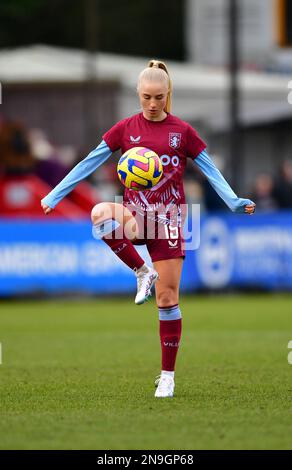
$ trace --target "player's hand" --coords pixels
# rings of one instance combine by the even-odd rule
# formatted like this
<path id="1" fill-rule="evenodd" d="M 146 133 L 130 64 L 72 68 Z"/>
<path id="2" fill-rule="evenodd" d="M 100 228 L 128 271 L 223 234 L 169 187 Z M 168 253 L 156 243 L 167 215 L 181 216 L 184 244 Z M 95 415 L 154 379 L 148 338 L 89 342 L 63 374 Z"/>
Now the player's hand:
<path id="1" fill-rule="evenodd" d="M 256 204 L 254 203 L 250 204 L 245 205 L 244 212 L 248 214 L 249 215 L 255 214 L 254 213 L 256 208 Z"/>
<path id="2" fill-rule="evenodd" d="M 41 205 L 43 210 L 46 216 L 47 215 L 53 210 L 53 209 L 42 202 L 41 201 Z"/>
<path id="3" fill-rule="evenodd" d="M 251 215 L 255 212 L 255 209 L 256 205 L 252 200 L 243 198 L 237 198 L 236 203 L 236 204 L 232 209 L 233 212 L 241 214 L 245 213 Z"/>

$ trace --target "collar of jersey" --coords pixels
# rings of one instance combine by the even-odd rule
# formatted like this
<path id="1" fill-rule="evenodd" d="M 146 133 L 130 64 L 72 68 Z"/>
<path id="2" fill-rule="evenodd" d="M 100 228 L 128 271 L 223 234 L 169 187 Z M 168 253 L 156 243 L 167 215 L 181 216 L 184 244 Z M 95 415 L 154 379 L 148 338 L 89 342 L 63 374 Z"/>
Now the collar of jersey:
<path id="1" fill-rule="evenodd" d="M 163 123 L 167 121 L 169 119 L 170 113 L 167 113 L 167 115 L 163 120 L 159 121 L 154 121 L 148 120 L 148 119 L 144 117 L 143 112 L 141 112 L 140 115 L 141 115 L 143 120 L 144 120 L 148 123 L 155 124 Z"/>

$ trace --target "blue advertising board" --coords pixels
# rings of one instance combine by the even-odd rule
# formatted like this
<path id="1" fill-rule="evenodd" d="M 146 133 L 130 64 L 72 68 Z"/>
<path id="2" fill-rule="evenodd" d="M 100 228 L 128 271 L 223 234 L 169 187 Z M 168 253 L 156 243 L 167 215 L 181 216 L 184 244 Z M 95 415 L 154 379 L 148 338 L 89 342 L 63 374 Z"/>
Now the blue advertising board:
<path id="1" fill-rule="evenodd" d="M 103 242 L 92 239 L 90 222 L 73 223 L 61 220 L 34 221 L 0 220 L 0 296 L 6 296 L 33 293 L 52 293 L 64 292 L 105 294 L 135 292 L 136 280 L 130 269 L 119 260 Z M 202 217 L 199 248 L 187 250 L 181 285 L 182 291 L 194 291 L 198 289 L 219 289 L 233 287 L 239 287 L 292 290 L 292 212 L 258 214 L 252 217 L 232 214 Z M 146 248 L 139 246 L 138 251 L 146 261 L 150 262 Z"/>
<path id="2" fill-rule="evenodd" d="M 206 288 L 215 289 L 229 287 L 238 287 L 268 289 L 292 290 L 292 212 L 278 212 L 280 213 L 258 214 L 251 216 L 230 214 L 222 216 L 213 216 L 203 217 L 201 221 L 200 238 L 200 245 L 198 250 L 188 252 L 185 269 L 187 270 L 186 277 L 188 281 L 188 286 L 192 284 L 196 288 Z"/>

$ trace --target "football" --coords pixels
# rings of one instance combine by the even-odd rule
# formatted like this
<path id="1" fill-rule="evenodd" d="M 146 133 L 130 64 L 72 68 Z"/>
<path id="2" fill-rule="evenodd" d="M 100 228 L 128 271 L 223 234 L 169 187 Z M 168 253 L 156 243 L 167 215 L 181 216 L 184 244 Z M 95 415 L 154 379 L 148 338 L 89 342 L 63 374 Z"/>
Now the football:
<path id="1" fill-rule="evenodd" d="M 147 148 L 141 147 L 134 147 L 123 154 L 118 162 L 117 171 L 120 180 L 125 187 L 132 190 L 141 191 L 153 188 L 158 183 L 161 178 L 163 173 L 163 169 L 161 161 L 158 155 L 153 151 Z"/>

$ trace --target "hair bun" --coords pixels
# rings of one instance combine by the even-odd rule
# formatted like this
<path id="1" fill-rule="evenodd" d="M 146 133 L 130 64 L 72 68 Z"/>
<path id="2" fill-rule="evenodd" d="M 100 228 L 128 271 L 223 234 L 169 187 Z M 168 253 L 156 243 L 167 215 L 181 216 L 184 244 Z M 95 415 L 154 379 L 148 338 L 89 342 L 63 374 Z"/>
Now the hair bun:
<path id="1" fill-rule="evenodd" d="M 158 68 L 160 68 L 160 62 L 157 60 L 151 60 L 149 63 L 149 67 Z"/>

